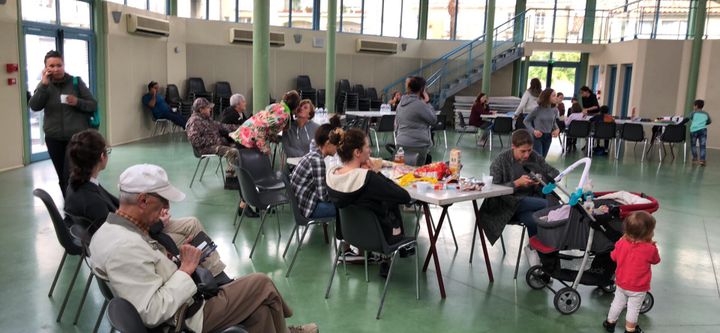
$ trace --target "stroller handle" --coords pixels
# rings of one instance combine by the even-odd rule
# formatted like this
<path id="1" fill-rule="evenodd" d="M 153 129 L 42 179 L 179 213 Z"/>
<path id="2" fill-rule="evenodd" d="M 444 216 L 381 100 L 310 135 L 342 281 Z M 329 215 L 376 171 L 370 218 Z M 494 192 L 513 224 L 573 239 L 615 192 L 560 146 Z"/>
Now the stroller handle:
<path id="1" fill-rule="evenodd" d="M 578 160 L 561 172 L 554 179 L 555 183 L 559 183 L 563 178 L 574 170 L 579 166 L 584 164 L 584 168 L 577 188 L 581 190 L 586 183 L 588 179 L 590 169 L 592 160 L 587 157 Z"/>

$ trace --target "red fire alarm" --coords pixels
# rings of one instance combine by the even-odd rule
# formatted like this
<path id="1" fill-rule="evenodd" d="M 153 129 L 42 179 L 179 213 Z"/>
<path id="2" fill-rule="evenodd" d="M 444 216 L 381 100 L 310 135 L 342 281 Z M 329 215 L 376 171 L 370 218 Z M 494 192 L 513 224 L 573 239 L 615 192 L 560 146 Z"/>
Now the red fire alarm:
<path id="1" fill-rule="evenodd" d="M 19 69 L 19 68 L 18 64 L 14 63 L 8 63 L 10 64 L 6 64 L 6 72 L 9 73 L 13 73 L 18 71 Z"/>
<path id="2" fill-rule="evenodd" d="M 17 84 L 17 82 L 16 78 L 8 78 L 7 81 L 8 85 L 11 86 Z"/>

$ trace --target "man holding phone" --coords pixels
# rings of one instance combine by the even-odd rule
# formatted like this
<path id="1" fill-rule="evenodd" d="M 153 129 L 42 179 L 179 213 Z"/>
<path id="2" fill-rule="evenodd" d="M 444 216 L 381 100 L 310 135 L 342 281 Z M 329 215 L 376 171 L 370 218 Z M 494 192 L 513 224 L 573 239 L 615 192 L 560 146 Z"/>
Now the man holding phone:
<path id="1" fill-rule="evenodd" d="M 80 77 L 74 77 L 66 73 L 64 69 L 64 61 L 60 53 L 54 50 L 48 52 L 44 59 L 45 67 L 42 72 L 42 78 L 29 101 L 29 107 L 34 111 L 44 111 L 44 123 L 43 128 L 47 149 L 59 179 L 59 184 L 64 197 L 66 192 L 69 169 L 65 156 L 67 146 L 72 135 L 86 129 L 90 128 L 89 120 L 96 109 L 97 103 L 87 86 Z"/>
<path id="2" fill-rule="evenodd" d="M 159 84 L 152 80 L 148 85 L 148 93 L 142 97 L 142 104 L 146 107 L 150 109 L 155 119 L 168 119 L 178 126 L 185 128 L 187 120 L 180 114 L 173 111 L 162 95 L 159 94 Z"/>

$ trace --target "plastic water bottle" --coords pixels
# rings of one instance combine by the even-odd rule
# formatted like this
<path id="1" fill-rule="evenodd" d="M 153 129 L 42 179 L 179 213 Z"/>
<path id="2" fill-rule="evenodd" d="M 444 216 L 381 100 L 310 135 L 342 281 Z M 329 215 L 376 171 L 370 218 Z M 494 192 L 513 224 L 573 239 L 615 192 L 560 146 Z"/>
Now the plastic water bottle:
<path id="1" fill-rule="evenodd" d="M 396 152 L 394 158 L 394 162 L 400 164 L 404 164 L 405 162 L 404 151 L 402 147 L 399 147 Z"/>

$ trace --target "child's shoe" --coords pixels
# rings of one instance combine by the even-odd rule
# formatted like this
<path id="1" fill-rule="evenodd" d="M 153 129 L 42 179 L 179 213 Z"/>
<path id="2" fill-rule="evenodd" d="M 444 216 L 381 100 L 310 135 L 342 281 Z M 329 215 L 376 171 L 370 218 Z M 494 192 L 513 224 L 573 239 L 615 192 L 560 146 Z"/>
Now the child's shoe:
<path id="1" fill-rule="evenodd" d="M 701 160 L 697 163 L 699 163 L 699 165 L 704 167 L 706 165 L 706 161 L 705 160 Z"/>
<path id="2" fill-rule="evenodd" d="M 616 327 L 616 323 L 611 323 L 606 320 L 605 320 L 602 325 L 603 325 L 607 332 L 614 332 Z"/>
<path id="3" fill-rule="evenodd" d="M 638 324 L 633 331 L 628 331 L 626 328 L 625 333 L 642 333 L 644 332 L 640 327 Z"/>

